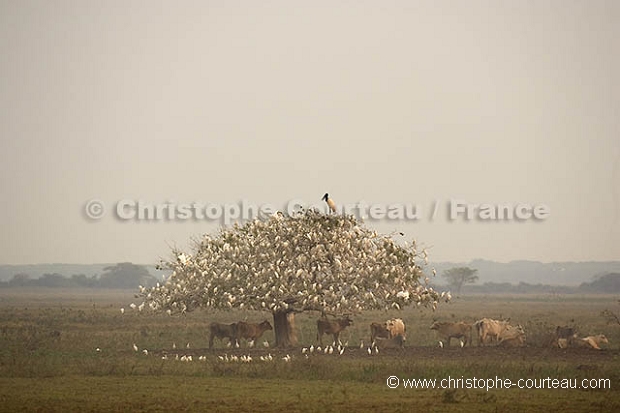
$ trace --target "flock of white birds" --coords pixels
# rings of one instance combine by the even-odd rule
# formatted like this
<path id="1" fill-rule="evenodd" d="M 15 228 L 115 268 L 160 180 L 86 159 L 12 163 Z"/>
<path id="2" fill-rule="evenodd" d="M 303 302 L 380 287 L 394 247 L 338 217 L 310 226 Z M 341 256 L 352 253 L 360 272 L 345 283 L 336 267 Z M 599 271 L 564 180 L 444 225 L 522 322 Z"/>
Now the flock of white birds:
<path id="1" fill-rule="evenodd" d="M 285 362 L 289 362 L 296 357 L 287 354 L 283 357 L 273 356 L 270 352 L 266 355 L 254 356 L 250 354 L 237 355 L 225 353 L 224 354 L 211 357 L 211 358 L 220 362 L 231 363 L 250 363 L 256 360 L 262 362 L 270 362 L 280 359 Z M 310 347 L 301 347 L 301 359 L 308 359 L 313 356 L 327 355 L 342 356 L 348 348 L 348 341 L 343 344 L 334 342 L 330 345 L 324 347 L 311 345 Z M 194 356 L 186 354 L 180 355 L 177 351 L 173 356 L 165 352 L 160 356 L 162 360 L 172 360 L 186 362 L 194 361 Z M 370 356 L 379 354 L 379 348 L 374 343 L 370 346 L 366 347 L 363 341 L 361 341 L 359 348 L 366 351 Z M 151 355 L 148 349 L 140 349 L 134 342 L 131 347 L 135 353 L 147 356 Z M 199 361 L 206 361 L 210 358 L 205 355 L 200 355 L 195 359 Z M 172 349 L 177 350 L 176 344 L 173 342 Z M 190 349 L 190 344 L 187 342 L 186 349 Z M 101 348 L 96 348 L 96 352 L 101 352 Z M 269 347 L 266 341 L 265 347 Z"/>
<path id="2" fill-rule="evenodd" d="M 451 300 L 450 293 L 435 291 L 430 284 L 430 277 L 423 272 L 428 265 L 428 252 L 425 247 L 419 248 L 415 240 L 406 242 L 403 234 L 380 235 L 366 227 L 352 215 L 327 214 L 310 208 L 290 217 L 279 213 L 265 220 L 256 220 L 222 229 L 216 236 L 206 235 L 195 241 L 191 252 L 174 250 L 173 260 L 160 262 L 158 268 L 172 271 L 166 280 L 150 288 L 139 286 L 139 295 L 143 300 L 140 304 L 131 303 L 130 308 L 140 312 L 145 310 L 164 311 L 169 314 L 182 313 L 199 308 L 261 310 L 275 313 L 292 311 L 317 310 L 336 314 L 357 313 L 366 310 L 400 309 L 408 305 L 436 308 L 439 302 Z M 326 347 L 305 347 L 301 349 L 301 358 L 308 358 L 314 355 L 343 355 L 348 346 L 334 343 Z M 251 362 L 255 359 L 250 354 L 242 356 L 225 354 L 217 357 L 222 362 Z M 193 362 L 192 355 L 165 355 L 161 358 Z M 370 355 L 379 354 L 379 348 L 371 346 L 364 350 Z M 258 361 L 271 361 L 275 358 L 270 354 L 258 357 Z M 282 360 L 289 362 L 294 358 L 288 354 Z M 197 360 L 206 360 L 208 356 L 200 356 Z M 149 350 L 143 349 L 143 355 L 149 355 Z M 430 273 L 435 276 L 437 271 L 433 268 Z M 134 343 L 133 350 L 138 353 L 138 348 Z"/>
<path id="3" fill-rule="evenodd" d="M 415 240 L 398 242 L 390 235 L 380 235 L 366 227 L 353 216 L 328 214 L 315 210 L 305 210 L 294 216 L 275 215 L 265 220 L 256 220 L 221 229 L 217 236 L 206 235 L 196 241 L 192 252 L 174 251 L 173 260 L 160 263 L 159 268 L 171 270 L 171 275 L 162 283 L 150 288 L 139 286 L 139 295 L 144 301 L 137 305 L 132 303 L 131 308 L 142 311 L 146 308 L 171 314 L 190 311 L 197 308 L 263 310 L 272 312 L 309 309 L 337 313 L 358 313 L 364 310 L 400 309 L 408 304 L 436 308 L 439 301 L 450 299 L 450 294 L 435 292 L 422 268 L 428 265 L 428 252 L 426 248 L 419 249 Z"/>

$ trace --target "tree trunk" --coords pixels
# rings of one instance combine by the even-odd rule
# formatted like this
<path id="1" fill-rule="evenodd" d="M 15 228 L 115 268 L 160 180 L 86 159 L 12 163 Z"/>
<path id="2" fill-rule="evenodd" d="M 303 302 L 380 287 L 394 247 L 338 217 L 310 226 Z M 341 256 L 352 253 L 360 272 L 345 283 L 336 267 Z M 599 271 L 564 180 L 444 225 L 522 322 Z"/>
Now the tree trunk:
<path id="1" fill-rule="evenodd" d="M 273 313 L 274 325 L 274 333 L 276 340 L 276 346 L 282 348 L 297 346 L 297 336 L 295 330 L 295 313 L 291 311 L 278 311 Z"/>

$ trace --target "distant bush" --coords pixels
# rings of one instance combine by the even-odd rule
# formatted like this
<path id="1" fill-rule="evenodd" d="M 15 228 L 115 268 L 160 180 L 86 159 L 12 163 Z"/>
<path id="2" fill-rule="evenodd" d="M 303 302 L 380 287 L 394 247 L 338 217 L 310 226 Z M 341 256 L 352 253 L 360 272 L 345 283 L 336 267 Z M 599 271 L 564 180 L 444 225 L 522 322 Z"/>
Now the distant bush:
<path id="1" fill-rule="evenodd" d="M 611 273 L 598 277 L 594 280 L 588 283 L 582 283 L 579 288 L 584 291 L 588 292 L 607 293 L 613 294 L 614 293 L 620 293 L 620 273 Z"/>

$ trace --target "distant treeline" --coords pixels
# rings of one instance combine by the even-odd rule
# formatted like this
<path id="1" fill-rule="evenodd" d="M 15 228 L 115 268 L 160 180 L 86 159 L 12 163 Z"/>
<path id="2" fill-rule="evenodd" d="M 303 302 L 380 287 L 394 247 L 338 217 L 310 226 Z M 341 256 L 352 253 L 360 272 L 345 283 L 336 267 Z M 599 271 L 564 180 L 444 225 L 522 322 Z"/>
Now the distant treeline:
<path id="1" fill-rule="evenodd" d="M 151 275 L 145 266 L 128 263 L 120 263 L 112 266 L 105 267 L 102 274 L 89 277 L 83 274 L 77 274 L 69 277 L 56 273 L 47 273 L 38 278 L 31 278 L 28 274 L 22 273 L 15 274 L 9 281 L 0 282 L 0 288 L 21 287 L 36 287 L 69 288 L 74 287 L 128 289 L 136 289 L 138 285 L 152 286 L 159 280 Z M 539 284 L 531 284 L 523 282 L 517 284 L 490 282 L 479 285 L 463 285 L 461 294 L 476 293 L 484 293 L 488 294 L 501 293 L 524 294 L 538 293 L 561 294 L 586 293 L 602 293 L 615 294 L 620 293 L 620 273 L 610 273 L 605 275 L 597 277 L 592 282 L 585 282 L 578 286 L 563 286 Z M 449 288 L 437 285 L 437 289 L 445 290 Z"/>
<path id="2" fill-rule="evenodd" d="M 585 282 L 578 286 L 563 286 L 539 284 L 532 284 L 521 282 L 517 284 L 489 282 L 479 285 L 465 285 L 462 289 L 463 294 L 472 293 L 489 293 L 487 294 L 500 293 L 527 294 L 534 293 L 566 294 L 579 293 L 604 293 L 615 294 L 620 293 L 620 273 L 610 273 L 596 278 L 590 282 Z"/>
<path id="3" fill-rule="evenodd" d="M 0 288 L 21 287 L 41 287 L 64 288 L 70 288 L 74 287 L 124 289 L 136 289 L 138 285 L 149 286 L 154 285 L 158 280 L 150 274 L 146 267 L 126 262 L 103 268 L 102 274 L 89 277 L 83 274 L 76 274 L 69 277 L 56 273 L 46 273 L 38 278 L 31 278 L 30 274 L 22 273 L 15 274 L 9 281 L 4 282 L 0 282 Z"/>

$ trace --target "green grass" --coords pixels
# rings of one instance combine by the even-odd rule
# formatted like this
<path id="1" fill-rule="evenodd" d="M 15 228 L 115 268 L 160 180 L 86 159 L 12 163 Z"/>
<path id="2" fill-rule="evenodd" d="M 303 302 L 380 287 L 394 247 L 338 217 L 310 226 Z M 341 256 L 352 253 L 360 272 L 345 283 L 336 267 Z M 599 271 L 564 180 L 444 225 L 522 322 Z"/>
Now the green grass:
<path id="1" fill-rule="evenodd" d="M 355 323 L 342 336 L 350 345 L 343 357 L 314 354 L 307 359 L 297 349 L 229 349 L 218 342 L 215 350 L 208 350 L 207 326 L 212 321 L 231 322 L 246 318 L 256 322 L 270 316 L 262 313 L 194 312 L 184 316 L 131 312 L 127 305 L 134 300 L 130 292 L 75 291 L 60 293 L 55 290 L 40 289 L 35 291 L 0 290 L 0 411 L 12 412 L 25 411 L 107 411 L 284 411 L 288 412 L 359 411 L 393 412 L 406 411 L 538 411 L 552 409 L 564 412 L 620 411 L 620 326 L 607 324 L 600 312 L 606 308 L 618 311 L 617 296 L 482 296 L 464 297 L 441 307 L 434 313 L 427 310 L 408 309 L 400 313 L 367 313 L 355 317 Z M 434 319 L 471 321 L 485 316 L 510 318 L 526 328 L 529 347 L 524 349 L 464 348 L 440 349 L 430 325 Z M 611 389 L 591 390 L 562 390 L 510 389 L 485 391 L 480 389 L 436 390 L 388 389 L 385 379 L 392 375 L 407 378 L 495 378 L 610 378 Z M 403 352 L 389 350 L 371 358 L 359 347 L 360 340 L 368 341 L 368 326 L 371 321 L 381 321 L 394 316 L 402 317 L 407 325 L 407 349 Z M 559 324 L 576 325 L 582 334 L 605 333 L 611 344 L 603 351 L 580 349 L 563 350 L 543 347 L 549 333 Z M 301 347 L 315 344 L 316 314 L 300 314 L 296 320 Z M 250 363 L 224 363 L 217 358 L 224 354 L 251 354 L 255 360 Z M 194 356 L 192 363 L 174 360 L 174 354 Z M 149 350 L 149 356 L 132 350 L 132 343 Z M 260 362 L 258 357 L 272 353 L 274 362 Z M 273 333 L 268 331 L 263 338 L 273 343 Z M 290 363 L 281 359 L 287 353 L 294 357 Z M 207 356 L 205 361 L 197 361 L 198 356 Z M 129 310 L 122 316 L 120 306 Z"/>

